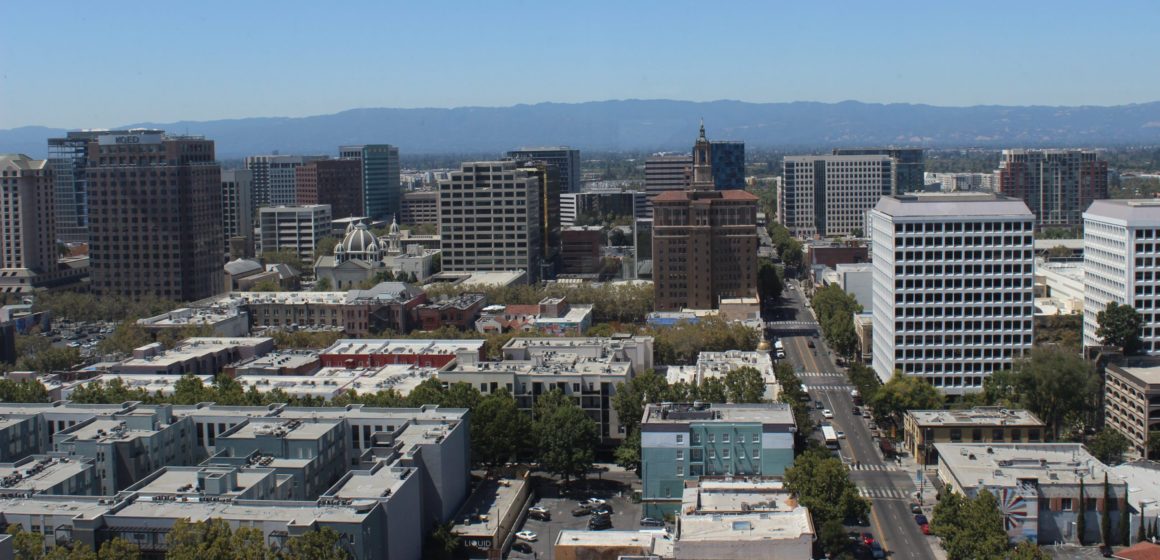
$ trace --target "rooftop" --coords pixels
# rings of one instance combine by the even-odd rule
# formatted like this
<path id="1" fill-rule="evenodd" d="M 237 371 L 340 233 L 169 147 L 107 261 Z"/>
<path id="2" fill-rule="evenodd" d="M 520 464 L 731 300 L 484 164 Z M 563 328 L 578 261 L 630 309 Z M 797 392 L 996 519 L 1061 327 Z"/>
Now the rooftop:
<path id="1" fill-rule="evenodd" d="M 1116 364 L 1109 364 L 1109 369 L 1118 373 L 1126 374 L 1137 379 L 1141 383 L 1149 385 L 1160 385 L 1160 365 L 1140 366 L 1123 366 Z"/>
<path id="2" fill-rule="evenodd" d="M 1104 473 L 1114 474 L 1103 464 L 1089 454 L 1080 443 L 1001 444 L 966 444 L 936 443 L 940 464 L 940 473 L 944 463 L 953 477 L 966 487 L 989 486 L 1020 486 L 1022 479 L 1037 479 L 1040 486 L 1051 484 L 1079 485 L 1081 476 L 1089 481 L 1101 479 Z"/>
<path id="3" fill-rule="evenodd" d="M 966 219 L 1000 217 L 1016 217 L 1032 219 L 1035 217 L 1022 200 L 986 193 L 932 193 L 883 196 L 875 207 L 875 211 L 898 218 L 959 218 Z"/>
<path id="4" fill-rule="evenodd" d="M 140 437 L 145 437 L 155 435 L 157 430 L 146 430 L 130 428 L 126 422 L 114 418 L 98 417 L 92 421 L 84 424 L 79 424 L 74 428 L 61 433 L 74 436 L 77 441 L 96 441 L 103 442 L 119 440 L 130 440 Z"/>
<path id="5" fill-rule="evenodd" d="M 907 413 L 913 417 L 920 426 L 1014 426 L 1045 427 L 1044 423 L 1029 411 L 1021 409 L 1007 409 L 996 407 L 976 407 L 971 409 L 953 410 L 912 410 Z"/>
<path id="6" fill-rule="evenodd" d="M 387 498 L 400 489 L 404 480 L 415 473 L 416 469 L 407 467 L 394 467 L 388 466 L 384 463 L 378 463 L 370 470 L 352 470 L 325 494 L 330 497 L 357 499 L 357 498 L 380 499 Z"/>
<path id="7" fill-rule="evenodd" d="M 238 469 L 231 467 L 189 467 L 167 466 L 161 468 L 148 478 L 128 489 L 144 495 L 178 495 L 185 494 L 196 495 L 207 491 L 200 484 L 201 477 L 210 476 L 224 476 L 234 473 L 236 484 L 219 495 L 229 497 L 240 497 L 246 495 L 248 490 L 274 474 L 274 470 L 257 468 Z"/>
<path id="8" fill-rule="evenodd" d="M 453 355 L 463 351 L 479 352 L 483 347 L 485 341 L 481 339 L 448 340 L 432 339 L 342 339 L 337 341 L 328 348 L 322 351 L 322 355 L 364 355 L 387 354 L 414 355 Z"/>
<path id="9" fill-rule="evenodd" d="M 780 540 L 797 539 L 813 535 L 814 531 L 808 510 L 804 506 L 785 511 L 722 515 L 681 515 L 679 523 L 678 549 L 680 542 Z"/>
<path id="10" fill-rule="evenodd" d="M 628 362 L 620 362 L 587 358 L 579 356 L 578 354 L 561 352 L 557 354 L 540 356 L 531 360 L 507 360 L 491 362 L 458 363 L 440 374 L 499 373 L 508 373 L 530 375 L 593 375 L 628 376 L 632 371 L 632 364 Z"/>
<path id="11" fill-rule="evenodd" d="M 262 437 L 268 437 L 307 440 L 316 440 L 335 429 L 339 422 L 338 420 L 322 419 L 306 422 L 296 419 L 292 420 L 270 419 L 255 419 L 238 426 L 236 430 L 219 435 L 217 439 L 248 439 Z"/>
<path id="12" fill-rule="evenodd" d="M 657 533 L 653 532 L 618 530 L 593 531 L 585 530 L 575 530 L 565 529 L 558 533 L 555 543 L 555 547 L 606 547 L 622 549 L 630 547 L 639 546 L 643 552 L 651 552 Z"/>
<path id="13" fill-rule="evenodd" d="M 107 384 L 115 380 L 120 380 L 128 389 L 143 389 L 151 396 L 159 393 L 166 396 L 171 395 L 175 392 L 175 385 L 184 376 L 173 374 L 168 375 L 147 373 L 106 373 L 92 378 L 89 382 L 94 383 L 98 382 Z M 214 375 L 197 375 L 196 377 L 206 386 L 212 386 Z"/>
<path id="14" fill-rule="evenodd" d="M 1108 199 L 1108 200 L 1095 200 L 1084 213 L 1084 218 L 1106 219 L 1122 225 L 1149 225 L 1153 226 L 1160 225 L 1160 200 L 1154 199 Z"/>
<path id="15" fill-rule="evenodd" d="M 179 327 L 194 324 L 204 324 L 211 325 L 239 316 L 239 309 L 235 305 L 216 304 L 205 307 L 187 308 L 180 308 L 152 317 L 137 320 L 138 324 L 147 327 Z"/>
<path id="16" fill-rule="evenodd" d="M 755 195 L 746 191 L 737 189 L 738 190 L 708 191 L 676 190 L 662 192 L 653 198 L 653 203 L 674 202 L 705 201 L 717 200 L 732 201 L 748 201 L 757 202 L 759 198 Z"/>
<path id="17" fill-rule="evenodd" d="M 505 478 L 506 479 L 485 479 L 469 497 L 455 518 L 452 532 L 457 535 L 470 536 L 496 536 L 501 521 L 512 507 L 521 507 L 522 503 L 517 504 L 516 499 L 527 482 L 521 479 Z"/>
<path id="18" fill-rule="evenodd" d="M 762 511 L 787 511 L 796 507 L 789 503 L 790 494 L 780 479 L 762 479 L 710 480 L 702 479 L 697 486 L 687 486 L 683 494 L 681 511 L 686 514 L 699 513 L 744 513 Z"/>
<path id="19" fill-rule="evenodd" d="M 793 425 L 794 419 L 789 405 L 782 403 L 748 404 L 672 403 L 646 404 L 642 424 L 686 424 L 708 422 L 730 422 Z"/>
<path id="20" fill-rule="evenodd" d="M 14 463 L 0 463 L 0 493 L 25 491 L 30 492 L 44 491 L 70 479 L 93 467 L 92 460 L 65 457 L 33 456 Z"/>

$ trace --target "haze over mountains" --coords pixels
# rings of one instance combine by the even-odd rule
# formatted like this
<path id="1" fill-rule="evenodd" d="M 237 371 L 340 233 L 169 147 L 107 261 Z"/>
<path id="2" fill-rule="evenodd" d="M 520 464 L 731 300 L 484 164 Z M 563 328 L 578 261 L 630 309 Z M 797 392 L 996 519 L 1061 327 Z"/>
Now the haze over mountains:
<path id="1" fill-rule="evenodd" d="M 834 146 L 871 145 L 898 145 L 932 147 L 992 147 L 1103 146 L 1160 144 L 1160 102 L 1104 107 L 985 106 L 953 107 L 907 104 L 873 104 L 850 101 L 838 103 L 751 103 L 735 101 L 694 102 L 665 100 L 620 100 L 570 104 L 550 103 L 504 107 L 468 107 L 448 109 L 354 109 L 334 114 L 297 118 L 275 117 L 168 123 L 128 123 L 126 127 L 157 127 L 175 133 L 201 134 L 216 141 L 219 159 L 279 151 L 283 153 L 334 153 L 340 144 L 391 142 L 410 154 L 499 152 L 521 146 L 566 145 L 590 151 L 623 151 L 688 150 L 703 117 L 710 139 L 745 141 L 750 148 L 779 148 L 824 149 Z M 65 129 L 25 127 L 0 131 L 0 151 L 44 157 L 47 137 L 63 136 Z"/>

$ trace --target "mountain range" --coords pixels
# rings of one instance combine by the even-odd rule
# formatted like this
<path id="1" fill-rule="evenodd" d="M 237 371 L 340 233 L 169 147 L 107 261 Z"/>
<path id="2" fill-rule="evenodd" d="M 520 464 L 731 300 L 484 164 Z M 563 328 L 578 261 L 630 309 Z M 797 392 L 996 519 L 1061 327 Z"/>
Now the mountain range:
<path id="1" fill-rule="evenodd" d="M 589 151 L 630 151 L 689 150 L 697 133 L 698 121 L 703 118 L 710 140 L 742 140 L 752 149 L 827 149 L 833 146 L 1010 147 L 1046 147 L 1146 145 L 1160 144 L 1160 102 L 1113 106 L 1050 107 L 1046 106 L 996 106 L 942 107 L 918 104 L 877 104 L 852 101 L 840 102 L 753 103 L 734 101 L 619 100 L 578 103 L 544 103 L 503 107 L 420 108 L 416 109 L 368 108 L 308 117 L 270 117 L 164 123 L 132 123 L 125 126 L 161 128 L 173 133 L 202 135 L 215 140 L 219 159 L 266 153 L 334 154 L 343 144 L 386 143 L 397 145 L 404 154 L 496 153 L 522 146 L 567 145 Z M 19 152 L 43 158 L 48 137 L 63 136 L 66 130 L 31 126 L 0 130 L 0 152 Z"/>

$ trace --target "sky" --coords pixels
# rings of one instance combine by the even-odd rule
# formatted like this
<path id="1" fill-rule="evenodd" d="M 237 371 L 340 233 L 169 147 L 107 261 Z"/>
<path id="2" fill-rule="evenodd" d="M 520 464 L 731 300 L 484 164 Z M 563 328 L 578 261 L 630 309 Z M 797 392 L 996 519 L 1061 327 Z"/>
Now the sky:
<path id="1" fill-rule="evenodd" d="M 620 99 L 739 100 L 752 102 L 841 101 L 920 103 L 944 106 L 996 105 L 1115 105 L 1160 100 L 1160 43 L 1154 34 L 1160 19 L 1160 3 L 1154 0 L 1093 2 L 1024 0 L 951 2 L 935 1 L 601 1 L 366 1 L 318 2 L 243 0 L 136 1 L 95 2 L 77 1 L 19 2 L 20 18 L 8 22 L 0 36 L 0 129 L 34 125 L 68 128 L 105 128 L 137 123 L 271 116 L 308 116 L 366 107 L 463 107 Z"/>

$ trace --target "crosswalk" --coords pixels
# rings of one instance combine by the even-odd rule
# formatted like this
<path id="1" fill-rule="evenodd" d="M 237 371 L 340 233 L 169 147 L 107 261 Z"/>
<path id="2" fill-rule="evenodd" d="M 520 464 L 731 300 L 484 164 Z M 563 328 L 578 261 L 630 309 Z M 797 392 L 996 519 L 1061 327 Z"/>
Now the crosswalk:
<path id="1" fill-rule="evenodd" d="M 815 390 L 826 391 L 833 390 L 844 391 L 849 390 L 853 386 L 844 384 L 842 385 L 806 385 L 806 390 Z"/>
<path id="2" fill-rule="evenodd" d="M 858 490 L 860 495 L 867 498 L 890 499 L 907 499 L 911 497 L 907 493 L 892 487 L 888 488 L 867 488 L 859 487 Z"/>
<path id="3" fill-rule="evenodd" d="M 877 471 L 881 472 L 890 471 L 895 471 L 899 470 L 897 466 L 893 465 L 877 464 L 864 464 L 861 463 L 857 464 L 852 464 L 848 465 L 850 470 L 861 471 Z"/>
<path id="4" fill-rule="evenodd" d="M 838 372 L 799 372 L 795 374 L 800 378 L 805 377 L 838 377 L 845 378 L 845 374 Z"/>

